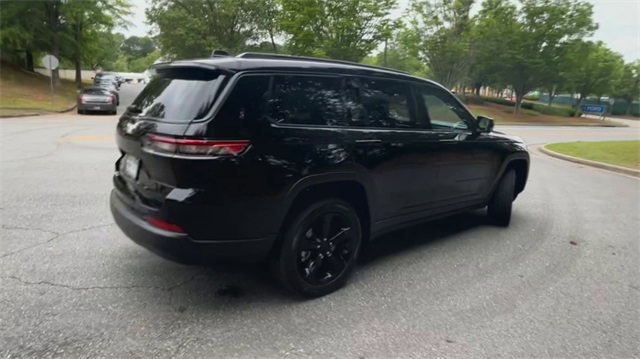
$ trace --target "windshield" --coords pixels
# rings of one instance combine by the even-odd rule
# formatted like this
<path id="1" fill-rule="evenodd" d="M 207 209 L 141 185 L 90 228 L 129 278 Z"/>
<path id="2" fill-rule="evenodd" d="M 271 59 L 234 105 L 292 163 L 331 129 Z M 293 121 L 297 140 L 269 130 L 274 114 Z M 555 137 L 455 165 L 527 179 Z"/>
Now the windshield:
<path id="1" fill-rule="evenodd" d="M 188 122 L 205 117 L 212 105 L 223 77 L 216 72 L 211 70 L 195 68 L 182 68 L 180 69 L 168 69 L 160 71 L 144 89 L 129 108 L 131 112 L 143 117 L 170 122 Z"/>

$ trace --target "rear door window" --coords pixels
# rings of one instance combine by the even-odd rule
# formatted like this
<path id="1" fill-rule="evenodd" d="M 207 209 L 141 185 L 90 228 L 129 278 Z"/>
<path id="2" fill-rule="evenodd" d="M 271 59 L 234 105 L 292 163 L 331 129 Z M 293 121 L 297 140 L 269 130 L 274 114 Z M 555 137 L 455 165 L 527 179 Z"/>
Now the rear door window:
<path id="1" fill-rule="evenodd" d="M 269 115 L 271 120 L 276 123 L 302 125 L 339 126 L 345 126 L 344 109 L 341 88 L 342 81 L 340 77 L 334 77 L 302 75 L 280 75 L 273 78 L 273 89 L 269 109 Z"/>
<path id="2" fill-rule="evenodd" d="M 188 122 L 203 118 L 210 110 L 215 100 L 222 81 L 223 77 L 213 70 L 186 67 L 182 68 L 159 69 L 156 75 L 142 91 L 129 108 L 134 115 L 159 121 L 174 122 Z"/>
<path id="3" fill-rule="evenodd" d="M 412 128 L 414 124 L 411 108 L 412 108 L 412 97 L 411 86 L 404 82 L 384 79 L 360 78 L 358 82 L 360 87 L 360 95 L 361 102 L 364 107 L 365 118 L 364 121 L 368 127 L 385 128 Z"/>

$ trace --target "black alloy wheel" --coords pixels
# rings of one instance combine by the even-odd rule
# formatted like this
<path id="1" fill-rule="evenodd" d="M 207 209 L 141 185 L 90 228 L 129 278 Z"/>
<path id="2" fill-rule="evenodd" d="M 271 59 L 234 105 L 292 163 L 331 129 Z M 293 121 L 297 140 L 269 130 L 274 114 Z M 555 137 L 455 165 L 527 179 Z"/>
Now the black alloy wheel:
<path id="1" fill-rule="evenodd" d="M 362 240 L 360 221 L 356 212 L 349 204 L 341 200 L 333 199 L 315 203 L 302 212 L 291 222 L 284 235 L 279 255 L 275 264 L 276 274 L 286 287 L 298 294 L 309 297 L 319 297 L 330 293 L 342 287 L 346 282 L 355 265 Z"/>

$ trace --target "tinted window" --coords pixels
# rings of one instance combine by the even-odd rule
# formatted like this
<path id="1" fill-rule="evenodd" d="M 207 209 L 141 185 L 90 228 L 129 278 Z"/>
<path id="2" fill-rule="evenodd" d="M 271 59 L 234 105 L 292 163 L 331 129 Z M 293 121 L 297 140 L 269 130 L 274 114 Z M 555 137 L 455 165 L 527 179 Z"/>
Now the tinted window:
<path id="1" fill-rule="evenodd" d="M 375 127 L 412 127 L 412 121 L 410 111 L 410 106 L 411 90 L 408 84 L 398 81 L 363 78 L 359 80 L 362 86 L 361 93 L 362 102 L 366 110 L 368 126 Z"/>
<path id="2" fill-rule="evenodd" d="M 169 122 L 187 122 L 204 117 L 210 109 L 214 101 L 221 79 L 215 71 L 195 68 L 175 68 L 158 71 L 157 76 L 153 78 L 131 105 L 132 111 L 142 117 L 146 117 Z"/>
<path id="3" fill-rule="evenodd" d="M 240 138 L 244 138 L 250 134 L 244 132 L 261 119 L 265 113 L 265 109 L 269 93 L 270 76 L 244 76 L 239 79 L 215 118 L 213 125 L 215 126 L 216 135 L 220 135 Z"/>
<path id="4" fill-rule="evenodd" d="M 82 92 L 82 93 L 92 95 L 109 95 L 110 97 L 111 93 L 106 89 L 98 88 L 92 88 L 88 89 L 84 89 Z"/>
<path id="5" fill-rule="evenodd" d="M 341 79 L 337 77 L 328 77 L 294 75 L 290 76 L 274 76 L 273 92 L 270 102 L 269 113 L 272 121 L 278 123 L 312 125 L 322 125 L 329 126 L 344 125 L 344 118 L 343 103 L 341 93 Z"/>
<path id="6" fill-rule="evenodd" d="M 468 115 L 451 94 L 437 88 L 428 86 L 419 86 L 418 91 L 420 96 L 423 100 L 429 120 L 433 129 L 442 129 L 449 130 L 453 129 L 460 130 L 467 130 L 468 124 L 464 121 L 468 119 Z"/>

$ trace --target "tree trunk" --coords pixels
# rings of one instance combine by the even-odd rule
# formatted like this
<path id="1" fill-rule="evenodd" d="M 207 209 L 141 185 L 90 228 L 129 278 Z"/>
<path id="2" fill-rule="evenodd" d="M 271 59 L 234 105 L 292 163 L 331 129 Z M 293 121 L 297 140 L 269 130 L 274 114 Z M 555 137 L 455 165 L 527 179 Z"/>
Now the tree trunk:
<path id="1" fill-rule="evenodd" d="M 277 54 L 278 54 L 277 46 L 274 39 L 273 31 L 270 30 L 269 32 L 270 38 L 274 53 Z"/>
<path id="2" fill-rule="evenodd" d="M 75 81 L 77 85 L 78 88 L 82 88 L 82 75 L 81 60 L 79 54 L 76 54 L 74 59 L 75 65 Z"/>
<path id="3" fill-rule="evenodd" d="M 627 115 L 631 115 L 631 111 L 633 100 L 631 97 L 630 99 L 626 99 L 626 109 L 625 114 Z"/>
<path id="4" fill-rule="evenodd" d="M 51 55 L 52 55 L 59 59 L 59 39 L 58 32 L 59 10 L 57 3 L 45 3 L 46 9 L 48 15 L 49 29 L 51 33 Z M 51 71 L 51 75 L 54 86 L 58 87 L 60 83 L 59 71 L 57 67 L 56 69 Z"/>
<path id="5" fill-rule="evenodd" d="M 516 92 L 516 101 L 514 114 L 520 114 L 521 112 L 522 107 L 522 103 L 524 95 L 520 93 Z"/>
<path id="6" fill-rule="evenodd" d="M 27 71 L 34 72 L 34 66 L 33 53 L 30 51 L 32 50 L 26 50 L 25 53 L 25 67 Z"/>
<path id="7" fill-rule="evenodd" d="M 548 106 L 552 106 L 554 98 L 556 97 L 556 87 L 555 85 L 547 89 L 548 91 Z"/>
<path id="8" fill-rule="evenodd" d="M 580 109 L 582 105 L 585 98 L 581 95 L 577 101 L 576 103 L 576 107 L 574 115 L 574 117 L 579 117 L 581 116 Z"/>
<path id="9" fill-rule="evenodd" d="M 475 85 L 474 91 L 476 96 L 480 96 L 480 92 L 482 85 L 483 84 L 477 83 Z"/>

